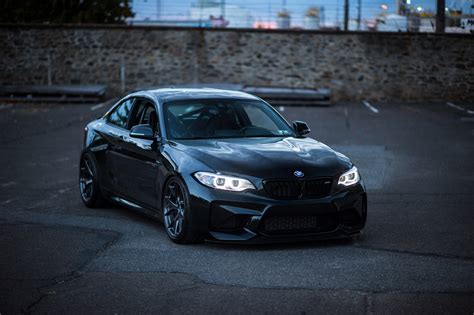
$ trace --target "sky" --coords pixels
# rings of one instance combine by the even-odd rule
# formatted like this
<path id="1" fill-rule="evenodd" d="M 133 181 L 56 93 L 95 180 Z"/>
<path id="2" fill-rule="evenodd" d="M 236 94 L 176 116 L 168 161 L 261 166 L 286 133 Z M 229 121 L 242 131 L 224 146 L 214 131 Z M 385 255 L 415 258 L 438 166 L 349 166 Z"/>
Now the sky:
<path id="1" fill-rule="evenodd" d="M 326 24 L 336 24 L 337 20 L 341 25 L 343 18 L 343 10 L 344 0 L 238 0 L 224 0 L 227 5 L 236 5 L 249 10 L 254 18 L 261 21 L 274 20 L 277 14 L 283 7 L 283 3 L 286 2 L 286 9 L 291 13 L 292 19 L 292 24 L 301 24 L 305 12 L 310 6 L 324 7 Z M 191 6 L 197 4 L 198 0 L 133 0 L 133 7 L 136 14 L 136 19 L 142 19 L 145 17 L 152 19 L 156 19 L 157 5 L 157 1 L 161 1 L 162 13 L 162 18 L 174 19 L 177 18 L 186 18 Z M 379 5 L 384 4 L 388 5 L 387 13 L 396 13 L 396 0 L 361 0 L 361 5 L 362 19 L 372 19 L 382 11 Z M 425 10 L 434 12 L 436 9 L 436 0 L 411 0 L 412 6 L 416 7 L 421 6 Z M 460 8 L 463 4 L 467 2 L 471 3 L 471 0 L 446 0 L 446 6 Z M 357 15 L 357 6 L 358 0 L 350 0 L 350 19 L 355 19 Z M 214 0 L 218 2 L 221 0 Z"/>

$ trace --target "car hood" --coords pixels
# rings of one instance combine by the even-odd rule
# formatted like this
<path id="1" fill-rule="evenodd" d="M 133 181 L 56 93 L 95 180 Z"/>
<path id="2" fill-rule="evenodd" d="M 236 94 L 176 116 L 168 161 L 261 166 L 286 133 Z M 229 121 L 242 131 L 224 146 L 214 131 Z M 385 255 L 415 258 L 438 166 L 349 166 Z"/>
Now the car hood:
<path id="1" fill-rule="evenodd" d="M 346 156 L 333 150 L 326 145 L 311 138 L 256 138 L 213 140 L 184 140 L 176 141 L 174 147 L 207 166 L 217 172 L 245 175 L 264 179 L 273 178 L 295 178 L 294 171 L 303 171 L 305 178 L 327 176 L 335 176 L 343 172 L 351 167 L 351 162 Z"/>

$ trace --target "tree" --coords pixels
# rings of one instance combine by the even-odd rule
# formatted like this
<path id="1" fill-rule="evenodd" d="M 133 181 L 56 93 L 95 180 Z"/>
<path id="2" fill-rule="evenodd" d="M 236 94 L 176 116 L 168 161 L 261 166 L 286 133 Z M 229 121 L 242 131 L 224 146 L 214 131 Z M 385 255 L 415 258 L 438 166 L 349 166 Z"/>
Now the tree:
<path id="1" fill-rule="evenodd" d="M 100 24 L 104 23 L 111 24 L 119 24 L 124 23 L 126 18 L 135 16 L 131 9 L 130 0 L 28 0 L 0 0 L 0 23 L 95 23 Z"/>

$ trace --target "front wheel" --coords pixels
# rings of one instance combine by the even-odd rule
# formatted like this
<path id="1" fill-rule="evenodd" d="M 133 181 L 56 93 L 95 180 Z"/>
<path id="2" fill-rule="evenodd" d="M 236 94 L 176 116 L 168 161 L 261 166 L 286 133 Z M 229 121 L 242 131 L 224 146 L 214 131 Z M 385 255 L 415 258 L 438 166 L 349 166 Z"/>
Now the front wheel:
<path id="1" fill-rule="evenodd" d="M 81 157 L 80 163 L 79 180 L 79 186 L 81 198 L 86 206 L 92 208 L 96 208 L 105 205 L 105 200 L 101 192 L 99 181 L 98 169 L 96 161 L 94 157 L 89 153 L 84 153 Z"/>
<path id="2" fill-rule="evenodd" d="M 189 200 L 189 194 L 185 185 L 181 180 L 176 177 L 172 177 L 168 181 L 165 186 L 162 200 L 163 220 L 165 229 L 169 237 L 173 242 L 181 244 L 200 242 L 202 239 L 196 231 L 192 217 Z"/>

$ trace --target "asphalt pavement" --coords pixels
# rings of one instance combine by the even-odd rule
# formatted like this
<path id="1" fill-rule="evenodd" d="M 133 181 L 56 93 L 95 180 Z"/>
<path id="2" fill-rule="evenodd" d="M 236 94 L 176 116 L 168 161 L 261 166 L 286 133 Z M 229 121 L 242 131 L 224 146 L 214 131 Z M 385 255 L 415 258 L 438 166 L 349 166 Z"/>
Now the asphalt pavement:
<path id="1" fill-rule="evenodd" d="M 113 206 L 102 209 L 88 209 L 83 205 L 78 192 L 78 165 L 84 125 L 108 109 L 101 104 L 0 104 L 0 314 L 19 313 L 292 313 L 441 313 L 474 314 L 474 104 L 416 104 L 338 103 L 331 107 L 277 107 L 288 120 L 305 120 L 312 130 L 310 135 L 351 157 L 360 170 L 368 189 L 368 222 L 363 235 L 356 240 L 264 245 L 231 245 L 207 243 L 192 245 L 177 245 L 169 241 L 161 224 L 127 209 Z"/>

